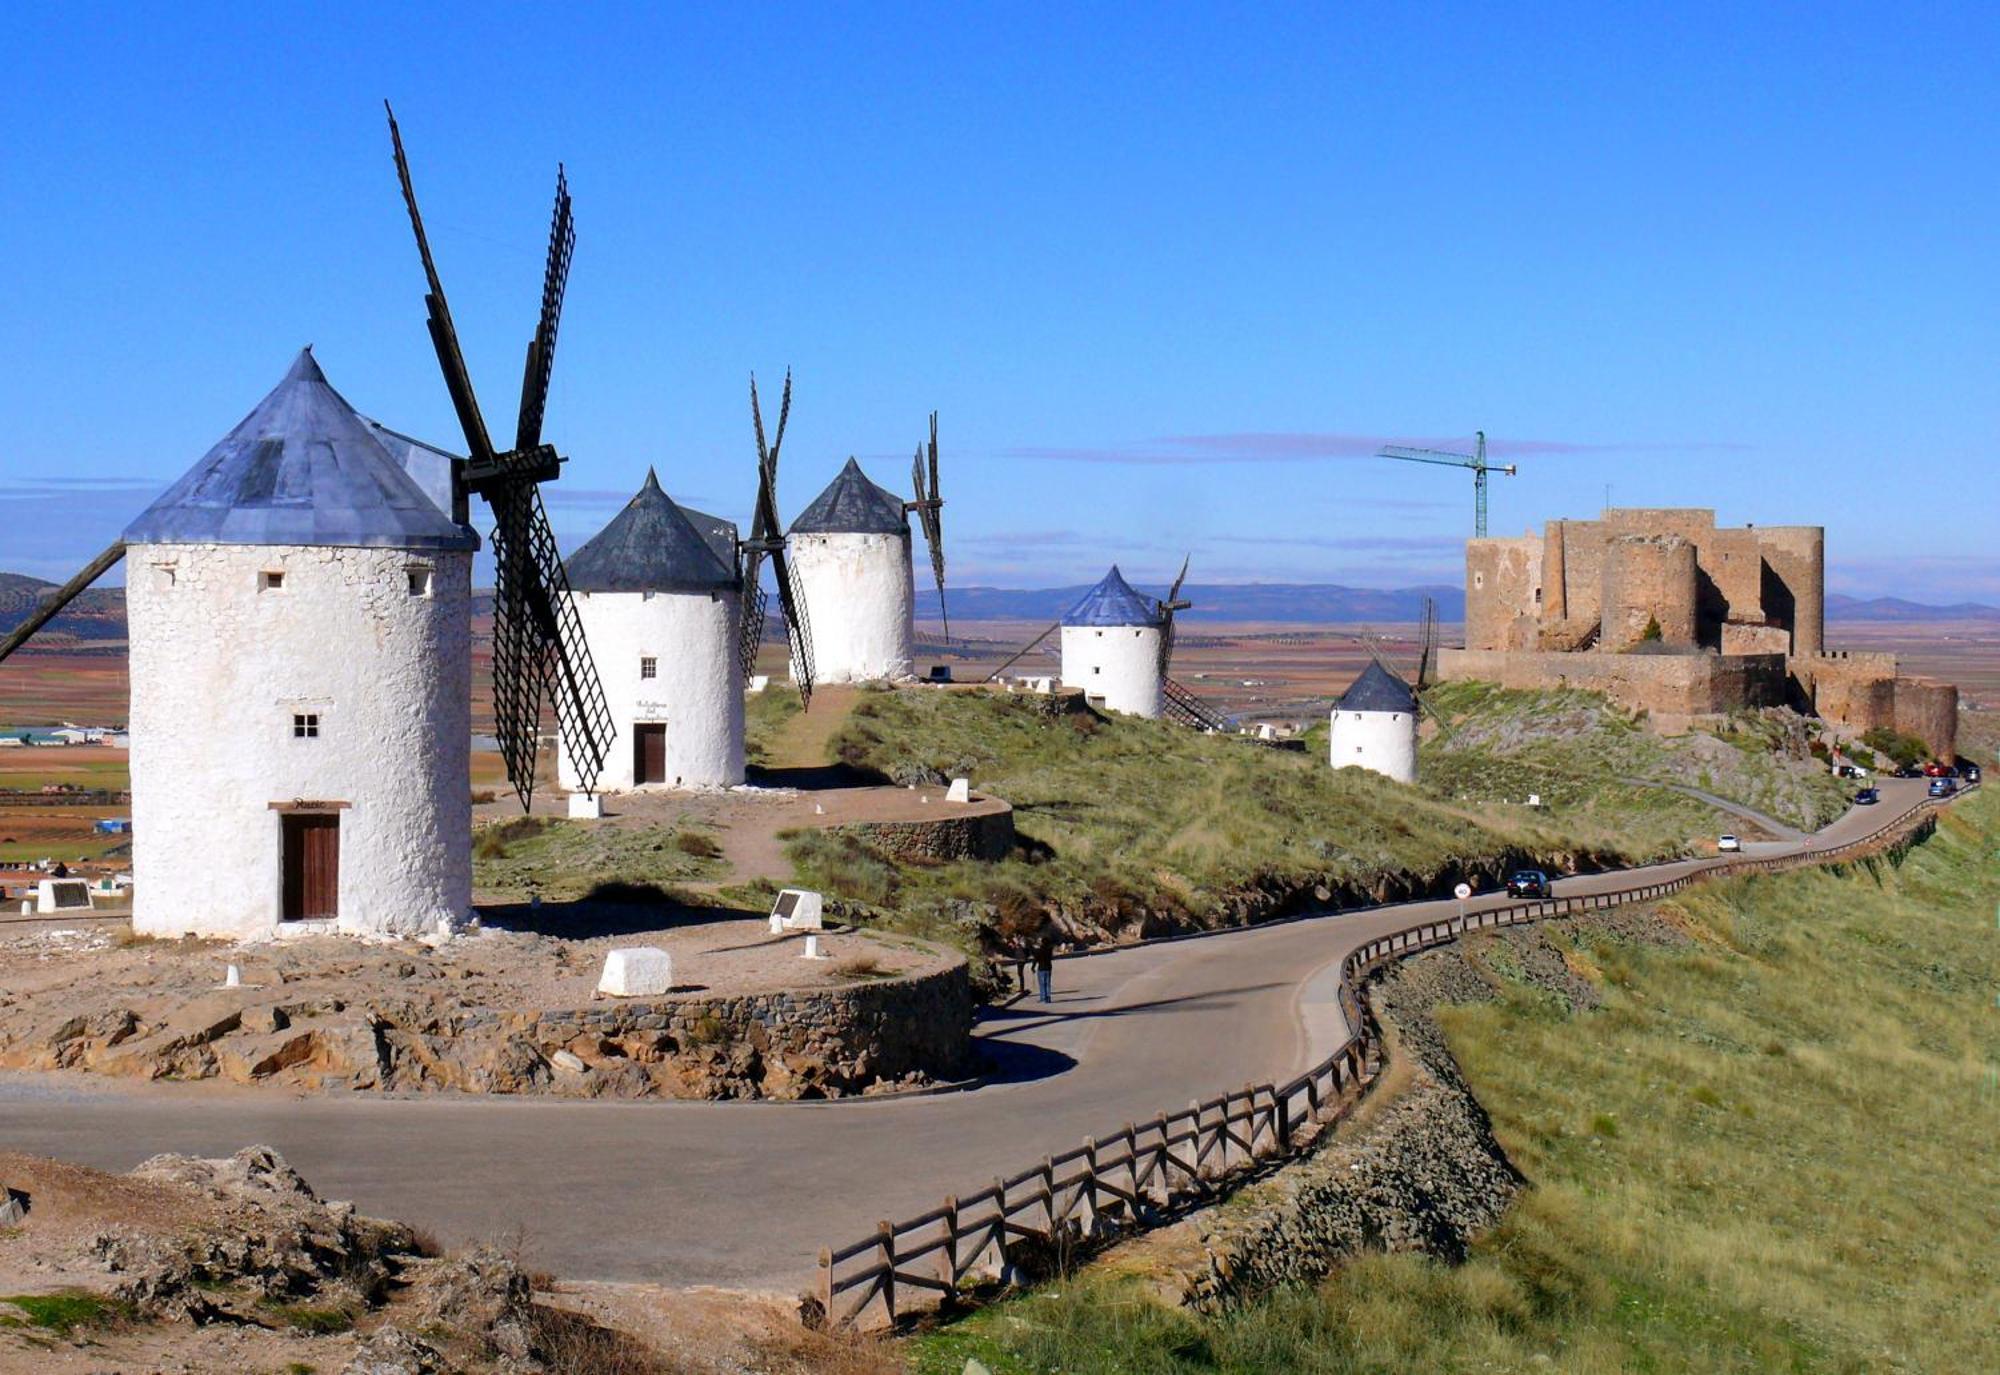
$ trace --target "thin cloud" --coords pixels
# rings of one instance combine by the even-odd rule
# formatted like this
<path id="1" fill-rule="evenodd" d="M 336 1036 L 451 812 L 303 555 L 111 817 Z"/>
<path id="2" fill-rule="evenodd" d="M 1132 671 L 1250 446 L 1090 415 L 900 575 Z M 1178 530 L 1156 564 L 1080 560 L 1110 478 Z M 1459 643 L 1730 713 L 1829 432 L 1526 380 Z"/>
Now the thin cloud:
<path id="1" fill-rule="evenodd" d="M 1027 446 L 1004 451 L 1004 457 L 1042 461 L 1113 465 L 1160 466 L 1313 462 L 1329 459 L 1376 457 L 1380 449 L 1392 444 L 1470 454 L 1475 444 L 1470 437 L 1420 437 L 1329 432 L 1238 432 L 1157 437 L 1151 440 L 1099 447 Z M 1488 437 L 1488 457 L 1612 455 L 1669 452 L 1743 452 L 1752 446 L 1730 441 L 1625 441 L 1590 443 L 1545 439 Z"/>
<path id="2" fill-rule="evenodd" d="M 1227 534 L 1207 537 L 1218 543 L 1266 545 L 1330 550 L 1435 553 L 1455 551 L 1465 543 L 1461 536 L 1277 536 L 1261 534 Z"/>

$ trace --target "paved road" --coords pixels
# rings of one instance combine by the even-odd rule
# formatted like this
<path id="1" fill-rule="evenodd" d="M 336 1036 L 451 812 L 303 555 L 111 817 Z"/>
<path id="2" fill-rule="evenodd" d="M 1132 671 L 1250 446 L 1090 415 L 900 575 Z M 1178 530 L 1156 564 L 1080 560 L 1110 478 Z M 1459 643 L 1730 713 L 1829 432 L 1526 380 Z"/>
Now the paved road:
<path id="1" fill-rule="evenodd" d="M 220 1155 L 254 1141 L 275 1145 L 326 1195 L 430 1228 L 445 1242 L 519 1235 L 536 1262 L 566 1276 L 800 1291 L 809 1280 L 818 1246 L 857 1238 L 881 1219 L 910 1216 L 1097 1133 L 1248 1083 L 1286 1079 L 1328 1054 L 1342 1036 L 1330 969 L 1359 942 L 1456 911 L 1451 901 L 1396 905 L 1059 962 L 1055 1005 L 1018 1004 L 987 1016 L 979 1035 L 1003 1068 L 999 1083 L 932 1098 L 814 1104 L 615 1103 L 434 1097 L 273 1098 L 269 1093 L 202 1084 L 125 1089 L 87 1080 L 0 1075 L 0 1145 L 123 1170 L 158 1150 Z M 1861 836 L 1922 799 L 1922 783 L 1887 781 L 1881 806 L 1853 810 L 1813 839 L 1824 846 Z M 1703 867 L 1699 860 L 1561 881 L 1560 894 L 1591 893 Z M 1751 853 L 1788 853 L 1798 844 L 1747 845 Z"/>

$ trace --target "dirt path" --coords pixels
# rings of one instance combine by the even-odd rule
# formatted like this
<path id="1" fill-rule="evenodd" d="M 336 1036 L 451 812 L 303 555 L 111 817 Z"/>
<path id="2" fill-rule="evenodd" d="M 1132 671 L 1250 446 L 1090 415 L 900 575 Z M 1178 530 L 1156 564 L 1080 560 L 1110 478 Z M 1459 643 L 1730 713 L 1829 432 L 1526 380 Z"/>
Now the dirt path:
<path id="1" fill-rule="evenodd" d="M 860 699 L 861 689 L 851 685 L 825 685 L 814 689 L 811 708 L 790 718 L 770 743 L 767 767 L 773 769 L 814 769 L 829 765 L 828 747 L 832 738 L 845 723 Z M 775 683 L 768 691 L 779 691 Z"/>

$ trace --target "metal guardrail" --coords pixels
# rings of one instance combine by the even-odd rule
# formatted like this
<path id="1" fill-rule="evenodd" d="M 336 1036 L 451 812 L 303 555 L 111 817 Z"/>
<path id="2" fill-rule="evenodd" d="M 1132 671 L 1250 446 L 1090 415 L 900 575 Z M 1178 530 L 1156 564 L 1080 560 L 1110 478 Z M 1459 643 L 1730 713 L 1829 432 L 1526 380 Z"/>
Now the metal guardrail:
<path id="1" fill-rule="evenodd" d="M 912 1298 L 936 1299 L 956 1294 L 970 1283 L 1004 1278 L 1013 1248 L 1025 1245 L 1053 1258 L 1105 1243 L 1220 1192 L 1220 1186 L 1266 1162 L 1294 1154 L 1351 1114 L 1381 1071 L 1380 1033 L 1358 996 L 1366 975 L 1384 962 L 1455 940 L 1464 934 L 1656 900 L 1713 877 L 1773 872 L 1835 862 L 1881 846 L 1892 835 L 1920 824 L 1948 799 L 1927 798 L 1863 837 L 1826 848 L 1807 848 L 1787 855 L 1720 860 L 1671 879 L 1602 893 L 1538 900 L 1414 925 L 1367 942 L 1342 960 L 1339 999 L 1351 1036 L 1324 1061 L 1284 1085 L 1255 1085 L 1121 1128 L 967 1195 L 950 1196 L 936 1209 L 902 1222 L 881 1221 L 870 1237 L 819 1254 L 812 1320 L 828 1326 L 856 1326 L 869 1316 L 890 1327 L 912 1310 Z"/>

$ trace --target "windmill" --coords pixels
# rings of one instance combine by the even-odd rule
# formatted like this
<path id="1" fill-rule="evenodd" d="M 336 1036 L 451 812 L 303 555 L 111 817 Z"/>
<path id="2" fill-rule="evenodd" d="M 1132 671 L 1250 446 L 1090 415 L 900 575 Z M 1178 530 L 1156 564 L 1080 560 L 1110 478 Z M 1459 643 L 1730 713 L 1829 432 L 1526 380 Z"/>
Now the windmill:
<path id="1" fill-rule="evenodd" d="M 791 671 L 803 706 L 809 708 L 813 682 L 812 647 L 804 600 L 787 557 L 783 528 L 778 517 L 775 491 L 778 460 L 790 410 L 792 382 L 787 370 L 774 437 L 767 443 L 755 377 L 751 377 L 750 394 L 759 476 L 750 537 L 738 543 L 744 597 L 738 651 L 744 677 L 750 677 L 766 623 L 767 600 L 760 581 L 762 559 L 770 557 L 774 565 L 787 634 Z"/>
<path id="2" fill-rule="evenodd" d="M 1467 468 L 1473 472 L 1475 483 L 1475 537 L 1482 538 L 1487 536 L 1488 472 L 1497 472 L 1510 476 L 1517 475 L 1517 465 L 1489 465 L 1486 460 L 1486 440 L 1483 430 L 1476 433 L 1475 453 L 1467 454 L 1450 451 L 1387 444 L 1377 451 L 1377 456 L 1420 463 Z"/>
<path id="3" fill-rule="evenodd" d="M 937 588 L 945 643 L 950 643 L 948 612 L 944 592 L 945 577 L 941 530 L 941 509 L 943 502 L 939 492 L 938 469 L 937 412 L 930 414 L 930 430 L 927 454 L 924 445 L 919 445 L 913 463 L 913 488 L 915 500 L 904 503 L 906 511 L 916 513 L 922 526 L 930 551 L 932 567 Z M 928 487 L 926 483 L 926 456 L 928 460 Z"/>
<path id="4" fill-rule="evenodd" d="M 493 677 L 495 728 L 508 776 L 525 810 L 531 805 L 543 707 L 550 700 L 585 794 L 593 790 L 614 733 L 611 714 L 568 591 L 566 575 L 540 494 L 539 483 L 559 477 L 562 458 L 541 436 L 562 304 L 574 243 L 570 196 L 559 166 L 539 319 L 527 352 L 514 446 L 497 451 L 480 412 L 420 214 L 397 122 L 387 111 L 398 178 L 427 279 L 428 328 L 469 452 L 453 466 L 453 518 L 466 522 L 471 493 L 484 498 L 495 520 L 491 541 L 496 566 Z"/>

